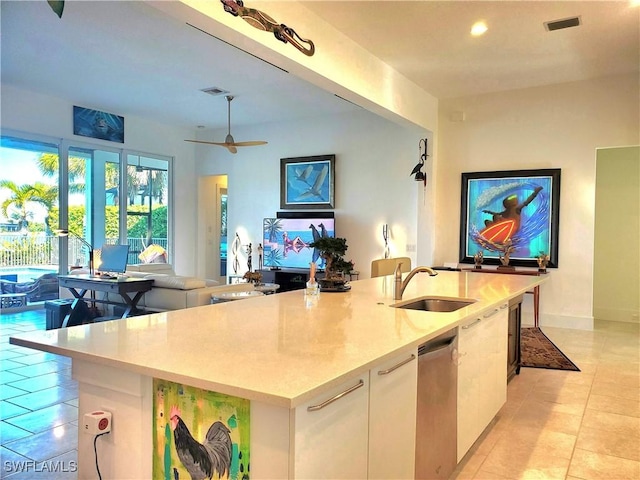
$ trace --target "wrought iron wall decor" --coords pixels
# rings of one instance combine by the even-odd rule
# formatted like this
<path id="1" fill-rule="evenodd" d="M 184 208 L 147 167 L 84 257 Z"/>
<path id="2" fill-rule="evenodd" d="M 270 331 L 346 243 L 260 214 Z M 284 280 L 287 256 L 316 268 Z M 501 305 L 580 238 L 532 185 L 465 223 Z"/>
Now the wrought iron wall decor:
<path id="1" fill-rule="evenodd" d="M 285 43 L 290 43 L 305 55 L 312 56 L 315 51 L 314 43 L 310 40 L 301 37 L 291 28 L 283 24 L 278 24 L 275 20 L 265 13 L 257 9 L 245 7 L 242 0 L 220 0 L 223 5 L 224 10 L 234 16 L 238 16 L 257 29 L 270 32 L 274 34 L 275 38 Z"/>
<path id="2" fill-rule="evenodd" d="M 426 160 L 429 155 L 427 153 L 428 140 L 426 138 L 419 141 L 419 149 L 420 155 L 418 164 L 411 170 L 410 176 L 413 175 L 415 181 L 422 181 L 425 187 L 427 179 L 426 173 L 422 171 L 423 166 L 424 167 Z"/>

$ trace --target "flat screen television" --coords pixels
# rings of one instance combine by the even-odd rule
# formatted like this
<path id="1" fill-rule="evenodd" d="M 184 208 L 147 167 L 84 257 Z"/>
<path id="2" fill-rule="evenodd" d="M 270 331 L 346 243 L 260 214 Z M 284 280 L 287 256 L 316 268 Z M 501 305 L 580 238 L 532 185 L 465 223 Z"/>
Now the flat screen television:
<path id="1" fill-rule="evenodd" d="M 129 245 L 118 245 L 106 244 L 102 246 L 100 253 L 100 263 L 97 268 L 100 272 L 117 273 L 124 273 L 126 269 L 128 259 Z"/>
<path id="2" fill-rule="evenodd" d="M 324 269 L 324 262 L 317 250 L 309 246 L 314 240 L 322 236 L 335 237 L 335 220 L 331 214 L 325 216 L 309 215 L 308 217 L 286 218 L 264 218 L 263 223 L 263 262 L 265 268 L 309 268 L 311 262 L 315 262 L 320 269 Z"/>

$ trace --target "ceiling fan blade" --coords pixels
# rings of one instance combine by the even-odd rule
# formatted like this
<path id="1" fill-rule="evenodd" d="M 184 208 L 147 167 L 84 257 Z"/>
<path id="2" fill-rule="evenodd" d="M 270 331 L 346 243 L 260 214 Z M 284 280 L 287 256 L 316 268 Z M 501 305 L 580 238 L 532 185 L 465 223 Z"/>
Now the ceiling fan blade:
<path id="1" fill-rule="evenodd" d="M 198 140 L 183 140 L 187 142 L 188 142 L 213 145 L 223 146 L 227 146 L 227 144 L 226 143 L 218 142 L 200 141 Z"/>
<path id="2" fill-rule="evenodd" d="M 212 145 L 222 146 L 228 149 L 229 152 L 234 154 L 237 153 L 237 147 L 254 146 L 267 144 L 269 142 L 263 141 L 254 141 L 236 142 L 231 134 L 230 129 L 231 120 L 230 115 L 230 109 L 231 101 L 235 98 L 229 94 L 226 98 L 228 106 L 228 132 L 225 139 L 225 142 L 214 142 L 195 140 L 184 140 L 188 142 Z"/>
<path id="3" fill-rule="evenodd" d="M 255 146 L 267 144 L 269 142 L 263 141 L 244 141 L 242 142 L 233 142 L 233 145 L 238 147 L 249 146 Z"/>

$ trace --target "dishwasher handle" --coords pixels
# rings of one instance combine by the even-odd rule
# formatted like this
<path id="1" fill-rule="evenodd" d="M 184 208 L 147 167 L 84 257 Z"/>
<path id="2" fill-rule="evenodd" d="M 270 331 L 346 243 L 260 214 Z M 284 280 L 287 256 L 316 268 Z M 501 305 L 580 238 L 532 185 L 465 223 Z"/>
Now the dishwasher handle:
<path id="1" fill-rule="evenodd" d="M 434 346 L 427 344 L 421 345 L 418 349 L 418 356 L 428 355 L 450 347 L 456 339 L 455 335 L 454 337 L 449 338 L 446 342 L 442 344 L 438 344 Z"/>

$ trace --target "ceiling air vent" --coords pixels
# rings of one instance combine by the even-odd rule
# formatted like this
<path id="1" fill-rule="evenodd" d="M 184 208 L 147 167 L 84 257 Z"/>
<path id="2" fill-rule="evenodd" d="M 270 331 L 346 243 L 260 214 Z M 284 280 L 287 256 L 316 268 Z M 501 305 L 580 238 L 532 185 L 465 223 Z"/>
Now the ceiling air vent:
<path id="1" fill-rule="evenodd" d="M 209 87 L 211 88 L 207 88 L 200 90 L 203 92 L 213 96 L 227 95 L 229 92 L 220 88 L 216 87 Z"/>
<path id="2" fill-rule="evenodd" d="M 575 17 L 572 17 L 564 19 L 556 20 L 552 21 L 544 22 L 544 26 L 547 31 L 551 31 L 563 29 L 572 27 L 581 26 L 581 19 L 580 15 Z"/>

